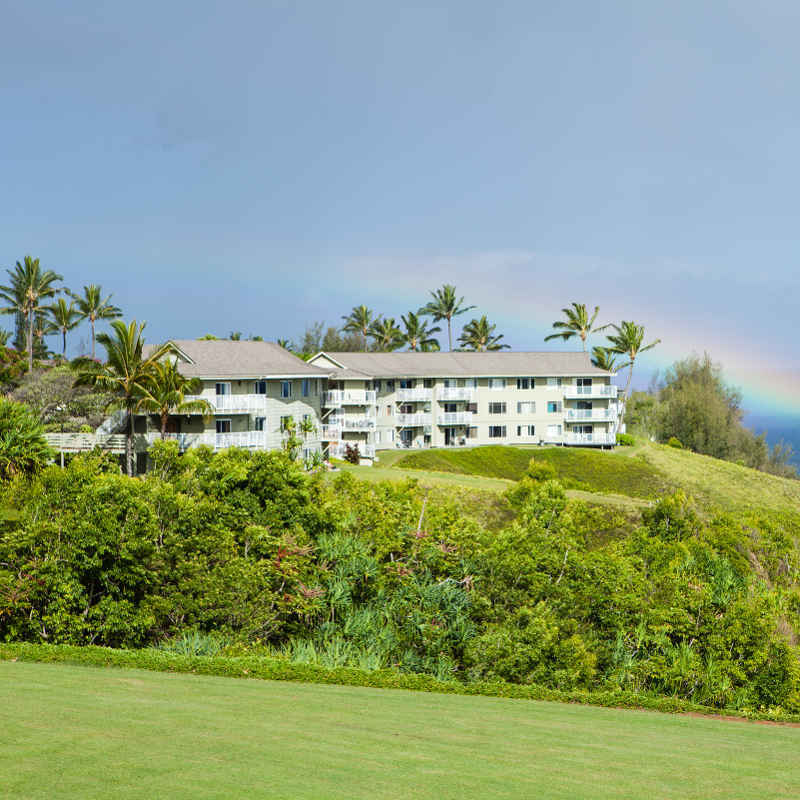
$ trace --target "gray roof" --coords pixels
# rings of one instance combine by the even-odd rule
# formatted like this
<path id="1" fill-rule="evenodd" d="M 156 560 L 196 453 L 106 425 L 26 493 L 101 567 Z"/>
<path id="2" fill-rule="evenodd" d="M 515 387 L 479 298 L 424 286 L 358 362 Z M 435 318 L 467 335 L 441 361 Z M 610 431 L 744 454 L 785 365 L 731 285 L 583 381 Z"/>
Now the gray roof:
<path id="1" fill-rule="evenodd" d="M 313 358 L 324 355 L 342 365 L 342 370 L 330 370 L 333 377 L 499 377 L 528 376 L 540 377 L 579 376 L 606 376 L 615 374 L 596 367 L 592 364 L 588 352 L 519 352 L 509 351 L 487 352 L 398 352 L 384 353 L 362 352 L 322 352 Z"/>
<path id="2" fill-rule="evenodd" d="M 278 377 L 325 377 L 331 371 L 312 366 L 275 343 L 251 341 L 171 339 L 172 343 L 178 348 L 183 358 L 180 368 L 181 373 L 190 378 L 194 377 L 210 379 L 221 378 L 236 379 Z M 146 345 L 145 352 L 152 351 L 153 345 Z"/>

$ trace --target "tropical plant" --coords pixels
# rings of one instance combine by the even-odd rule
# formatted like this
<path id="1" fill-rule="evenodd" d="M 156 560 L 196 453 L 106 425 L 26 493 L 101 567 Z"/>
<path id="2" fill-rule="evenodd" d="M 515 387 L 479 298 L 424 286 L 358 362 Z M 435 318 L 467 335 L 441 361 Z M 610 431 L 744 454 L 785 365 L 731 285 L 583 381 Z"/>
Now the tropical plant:
<path id="1" fill-rule="evenodd" d="M 616 362 L 617 354 L 607 348 L 600 346 L 595 346 L 592 350 L 592 355 L 591 360 L 593 365 L 598 368 L 610 372 L 616 372 Z"/>
<path id="2" fill-rule="evenodd" d="M 187 395 L 198 394 L 202 387 L 202 381 L 197 378 L 187 378 L 181 374 L 174 360 L 168 359 L 154 363 L 152 372 L 146 376 L 143 385 L 143 392 L 136 405 L 136 411 L 155 414 L 159 416 L 161 439 L 166 439 L 168 421 L 170 414 L 189 413 L 202 413 L 207 420 L 215 411 L 208 401 L 201 399 L 186 400 Z"/>
<path id="3" fill-rule="evenodd" d="M 67 332 L 74 329 L 79 323 L 83 317 L 76 308 L 73 300 L 68 305 L 64 298 L 59 298 L 55 303 L 47 307 L 57 331 L 61 333 L 62 337 L 62 354 L 66 354 L 66 340 Z"/>
<path id="4" fill-rule="evenodd" d="M 12 334 L 8 331 L 4 329 L 0 329 L 0 347 L 5 347 L 7 346 Z"/>
<path id="5" fill-rule="evenodd" d="M 586 351 L 586 341 L 589 334 L 602 331 L 609 327 L 608 325 L 595 327 L 594 323 L 599 312 L 599 306 L 595 306 L 594 311 L 590 317 L 585 304 L 572 302 L 571 308 L 563 308 L 562 312 L 565 317 L 565 321 L 555 321 L 552 326 L 557 332 L 545 337 L 545 341 L 560 338 L 567 341 L 575 336 L 580 336 L 584 352 Z"/>
<path id="6" fill-rule="evenodd" d="M 367 334 L 374 340 L 375 349 L 381 352 L 390 352 L 398 349 L 404 344 L 404 337 L 402 332 L 396 324 L 394 317 L 387 318 L 379 317 L 372 324 Z"/>
<path id="7" fill-rule="evenodd" d="M 278 346 L 286 350 L 292 350 L 292 344 L 291 340 L 283 338 L 279 338 L 277 341 Z"/>
<path id="8" fill-rule="evenodd" d="M 292 461 L 297 459 L 303 441 L 298 435 L 298 424 L 293 416 L 281 417 L 280 431 L 283 435 L 282 449 Z"/>
<path id="9" fill-rule="evenodd" d="M 242 339 L 242 332 L 240 331 L 234 331 L 229 334 L 229 340 L 234 341 L 241 341 Z"/>
<path id="10" fill-rule="evenodd" d="M 4 300 L 8 305 L 0 309 L 0 313 L 21 315 L 25 319 L 26 333 L 26 350 L 28 354 L 28 368 L 32 370 L 33 364 L 35 331 L 37 319 L 46 310 L 41 301 L 53 298 L 60 289 L 54 285 L 63 276 L 51 270 L 42 270 L 38 259 L 25 256 L 22 264 L 17 260 L 14 270 L 7 270 L 10 280 L 9 284 L 0 286 L 0 299 Z"/>
<path id="11" fill-rule="evenodd" d="M 503 338 L 503 334 L 495 334 L 496 325 L 489 323 L 485 315 L 478 319 L 474 319 L 465 325 L 459 340 L 463 348 L 479 352 L 486 351 L 495 351 L 511 347 L 507 344 L 499 342 Z"/>
<path id="12" fill-rule="evenodd" d="M 464 297 L 457 298 L 455 285 L 444 284 L 440 289 L 430 293 L 433 299 L 419 310 L 419 315 L 428 315 L 433 317 L 434 323 L 446 319 L 447 323 L 449 350 L 453 350 L 452 329 L 452 318 L 472 310 L 477 307 L 463 305 Z"/>
<path id="13" fill-rule="evenodd" d="M 0 398 L 0 479 L 8 479 L 20 475 L 30 475 L 41 469 L 53 457 L 53 453 L 47 444 L 43 434 L 43 427 L 32 411 L 23 404 Z"/>
<path id="14" fill-rule="evenodd" d="M 439 326 L 429 328 L 427 320 L 420 320 L 419 315 L 409 310 L 408 315 L 401 315 L 401 319 L 403 323 L 405 330 L 403 334 L 404 342 L 411 351 L 438 351 L 440 347 L 438 340 L 432 336 L 442 330 Z"/>
<path id="15" fill-rule="evenodd" d="M 68 293 L 76 302 L 81 318 L 89 321 L 91 329 L 91 358 L 95 359 L 95 347 L 97 339 L 95 329 L 98 320 L 114 320 L 122 316 L 121 309 L 110 303 L 112 295 L 102 298 L 102 289 L 100 285 L 91 284 L 83 287 L 82 296 L 72 292 Z"/>
<path id="16" fill-rule="evenodd" d="M 375 320 L 373 312 L 363 304 L 353 308 L 348 316 L 341 317 L 345 322 L 341 329 L 343 332 L 360 335 L 364 349 L 366 349 L 367 338 L 370 334 L 370 330 Z"/>
<path id="17" fill-rule="evenodd" d="M 644 326 L 638 325 L 632 321 L 622 321 L 620 325 L 612 324 L 615 333 L 607 336 L 610 345 L 609 349 L 612 353 L 616 353 L 626 357 L 629 360 L 618 368 L 622 369 L 629 366 L 629 372 L 624 394 L 625 399 L 629 394 L 634 366 L 637 357 L 642 353 L 654 348 L 662 340 L 658 339 L 646 345 L 643 345 L 645 331 Z"/>
<path id="18" fill-rule="evenodd" d="M 88 385 L 115 395 L 115 399 L 108 405 L 107 410 L 123 409 L 127 412 L 126 471 L 128 475 L 133 475 L 133 423 L 135 410 L 140 399 L 146 395 L 148 384 L 155 370 L 155 365 L 166 356 L 175 353 L 174 345 L 168 343 L 151 348 L 145 356 L 143 331 L 146 323 L 139 324 L 134 320 L 128 324 L 116 319 L 112 324 L 112 333 L 99 333 L 96 340 L 106 349 L 107 357 L 106 363 L 100 364 L 93 359 L 83 358 L 76 360 L 75 364 L 78 371 L 76 385 Z"/>

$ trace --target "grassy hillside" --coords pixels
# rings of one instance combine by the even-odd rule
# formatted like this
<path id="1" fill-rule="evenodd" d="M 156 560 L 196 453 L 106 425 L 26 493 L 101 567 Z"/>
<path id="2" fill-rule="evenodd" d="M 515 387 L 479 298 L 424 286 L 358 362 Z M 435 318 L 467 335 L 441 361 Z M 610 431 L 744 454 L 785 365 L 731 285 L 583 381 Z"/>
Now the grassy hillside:
<path id="1" fill-rule="evenodd" d="M 68 666 L 2 662 L 0 666 L 0 705 L 6 713 L 0 736 L 0 785 L 6 798 L 97 797 L 132 798 L 326 798 L 407 798 L 444 800 L 463 797 L 612 798 L 787 798 L 800 796 L 800 768 L 795 757 L 800 743 L 800 729 L 700 718 L 547 703 L 331 686 L 305 685 Z"/>

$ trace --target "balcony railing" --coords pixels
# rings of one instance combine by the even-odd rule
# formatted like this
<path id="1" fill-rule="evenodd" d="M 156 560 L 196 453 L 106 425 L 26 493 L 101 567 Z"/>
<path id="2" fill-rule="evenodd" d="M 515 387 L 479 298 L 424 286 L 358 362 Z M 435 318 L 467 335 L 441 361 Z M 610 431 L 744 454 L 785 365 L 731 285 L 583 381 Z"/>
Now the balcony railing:
<path id="1" fill-rule="evenodd" d="M 438 398 L 441 401 L 459 401 L 474 402 L 476 395 L 476 388 L 454 387 L 443 387 L 439 389 Z"/>
<path id="2" fill-rule="evenodd" d="M 352 431 L 356 431 L 373 430 L 376 425 L 376 417 L 366 416 L 353 416 L 341 418 L 339 425 L 343 430 Z"/>
<path id="3" fill-rule="evenodd" d="M 614 433 L 596 433 L 578 433 L 566 432 L 564 443 L 568 445 L 613 445 L 617 442 Z"/>
<path id="4" fill-rule="evenodd" d="M 341 432 L 342 430 L 341 425 L 327 424 L 321 426 L 321 439 L 324 441 L 335 441 L 341 439 Z"/>
<path id="5" fill-rule="evenodd" d="M 126 434 L 68 433 L 45 433 L 44 437 L 48 445 L 55 450 L 61 452 L 78 452 L 91 450 L 96 447 L 113 452 L 120 453 L 125 451 L 126 443 Z"/>
<path id="6" fill-rule="evenodd" d="M 267 394 L 226 394 L 224 395 L 187 395 L 185 399 L 189 402 L 204 400 L 210 404 L 214 413 L 236 413 L 265 412 L 267 403 Z M 202 414 L 201 410 L 188 413 L 197 414 Z"/>
<path id="7" fill-rule="evenodd" d="M 430 402 L 433 397 L 433 390 L 430 388 L 400 388 L 396 390 L 396 400 L 403 402 Z"/>
<path id="8" fill-rule="evenodd" d="M 428 426 L 432 424 L 432 415 L 429 413 L 413 413 L 409 414 L 405 413 L 395 415 L 397 425 L 408 427 Z"/>
<path id="9" fill-rule="evenodd" d="M 177 441 L 180 449 L 184 450 L 195 446 L 206 445 L 216 450 L 220 450 L 232 447 L 236 447 L 248 449 L 269 449 L 267 431 L 245 431 L 241 432 L 218 433 L 212 432 L 190 433 L 166 433 L 166 439 Z M 151 444 L 161 438 L 160 433 L 154 432 L 145 435 L 147 442 Z"/>
<path id="10" fill-rule="evenodd" d="M 471 424 L 473 416 L 473 412 L 450 412 L 439 414 L 437 418 L 437 424 L 441 426 L 456 425 L 467 425 Z"/>
<path id="11" fill-rule="evenodd" d="M 346 389 L 348 390 L 330 390 L 324 393 L 323 398 L 323 406 L 334 408 L 346 405 L 374 405 L 376 402 L 376 392 L 371 390 Z"/>
<path id="12" fill-rule="evenodd" d="M 375 455 L 375 448 L 374 444 L 359 442 L 341 442 L 337 443 L 331 443 L 328 448 L 328 458 L 337 458 L 344 459 L 348 444 L 354 447 L 358 445 L 358 450 L 361 457 L 368 458 L 373 458 Z"/>
<path id="13" fill-rule="evenodd" d="M 568 398 L 617 398 L 618 388 L 612 385 L 598 384 L 593 384 L 588 386 L 569 385 L 563 386 L 564 396 Z"/>
<path id="14" fill-rule="evenodd" d="M 566 420 L 608 421 L 616 419 L 616 410 L 609 408 L 583 409 L 571 409 L 566 409 Z"/>

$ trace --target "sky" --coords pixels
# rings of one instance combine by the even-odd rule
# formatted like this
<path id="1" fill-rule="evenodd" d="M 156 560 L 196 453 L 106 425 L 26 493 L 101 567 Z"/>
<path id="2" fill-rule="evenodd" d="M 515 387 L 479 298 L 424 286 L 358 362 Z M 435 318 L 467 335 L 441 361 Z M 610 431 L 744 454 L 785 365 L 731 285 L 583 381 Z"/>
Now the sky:
<path id="1" fill-rule="evenodd" d="M 147 319 L 149 339 L 231 332 L 296 339 L 314 319 L 334 324 L 357 303 L 395 317 L 424 303 L 430 290 L 448 281 L 490 318 L 514 349 L 546 349 L 543 338 L 562 307 L 574 301 L 600 305 L 603 322 L 634 319 L 663 342 L 637 368 L 641 385 L 677 358 L 707 351 L 743 389 L 746 408 L 761 420 L 782 419 L 800 435 L 798 188 L 800 184 L 800 50 L 796 45 L 800 6 L 793 2 L 450 2 L 202 2 L 0 2 L 0 268 L 32 253 L 73 287 L 99 281 L 130 318 Z M 72 350 L 81 349 L 86 333 L 73 336 Z"/>

